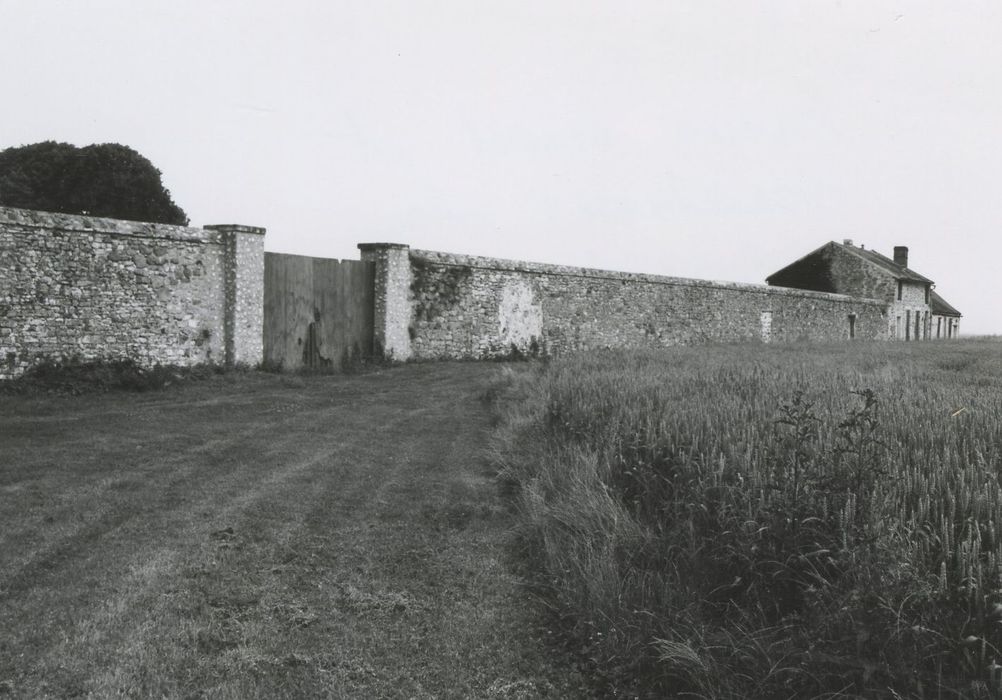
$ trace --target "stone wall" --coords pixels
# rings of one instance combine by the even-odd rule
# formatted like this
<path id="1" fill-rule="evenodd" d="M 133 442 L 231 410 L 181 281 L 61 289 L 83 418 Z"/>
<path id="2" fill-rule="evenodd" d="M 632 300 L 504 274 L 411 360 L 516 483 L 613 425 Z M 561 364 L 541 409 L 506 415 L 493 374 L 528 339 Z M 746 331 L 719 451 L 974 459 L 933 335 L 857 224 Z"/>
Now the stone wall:
<path id="1" fill-rule="evenodd" d="M 240 362 L 253 363 L 261 361 L 261 331 L 264 229 L 236 226 L 196 228 L 143 223 L 0 207 L 0 378 L 13 378 L 41 360 L 131 358 L 144 365 Z"/>
<path id="2" fill-rule="evenodd" d="M 889 333 L 885 301 L 758 285 L 718 282 L 511 261 L 409 249 L 402 245 L 366 244 L 360 247 L 370 259 L 380 259 L 385 252 L 397 262 L 393 272 L 377 266 L 376 316 L 384 319 L 384 338 L 408 338 L 393 345 L 395 359 L 471 358 L 560 353 L 594 348 L 658 346 L 706 342 L 782 342 L 798 340 L 885 339 Z M 380 312 L 380 305 L 395 308 L 393 316 Z"/>
<path id="3" fill-rule="evenodd" d="M 855 266 L 862 285 L 881 295 L 878 299 L 780 287 L 699 280 L 512 261 L 412 249 L 402 244 L 375 243 L 358 245 L 374 272 L 374 351 L 393 359 L 486 358 L 517 354 L 547 355 L 595 348 L 661 346 L 707 342 L 785 342 L 798 340 L 883 339 L 894 336 L 916 311 L 929 309 L 918 289 L 904 289 L 902 301 L 864 266 Z M 233 225 L 192 228 L 0 208 L 0 378 L 15 377 L 40 360 L 131 358 L 143 364 L 259 363 L 263 354 L 264 229 Z M 933 318 L 924 312 L 919 323 L 923 337 L 932 335 Z"/>

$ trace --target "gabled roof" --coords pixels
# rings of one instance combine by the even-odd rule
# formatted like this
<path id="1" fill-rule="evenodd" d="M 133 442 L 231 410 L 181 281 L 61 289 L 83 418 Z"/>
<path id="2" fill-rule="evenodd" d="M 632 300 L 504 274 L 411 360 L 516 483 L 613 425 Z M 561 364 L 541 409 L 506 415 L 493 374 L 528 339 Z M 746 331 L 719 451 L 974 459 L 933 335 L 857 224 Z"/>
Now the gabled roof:
<path id="1" fill-rule="evenodd" d="M 887 257 L 873 250 L 868 250 L 851 245 L 843 244 L 832 242 L 835 245 L 846 251 L 856 255 L 877 265 L 893 275 L 898 279 L 923 283 L 933 283 L 931 280 L 909 269 L 896 264 L 893 259 Z"/>
<path id="2" fill-rule="evenodd" d="M 832 255 L 836 250 L 852 255 L 878 268 L 894 279 L 929 285 L 929 305 L 931 313 L 943 316 L 962 317 L 961 313 L 931 288 L 933 281 L 905 267 L 896 264 L 894 260 L 875 251 L 855 246 L 850 243 L 839 243 L 832 241 L 814 250 L 766 278 L 767 284 L 826 292 L 846 293 L 834 276 L 831 261 Z"/>
<path id="3" fill-rule="evenodd" d="M 963 315 L 960 312 L 947 302 L 933 289 L 930 296 L 930 309 L 932 314 L 936 315 L 961 317 Z"/>
<path id="4" fill-rule="evenodd" d="M 825 244 L 766 277 L 767 284 L 832 292 L 836 290 L 827 274 L 827 266 L 823 254 L 826 249 L 835 244 L 833 242 Z M 806 271 L 811 278 L 812 283 L 808 285 L 793 283 L 784 280 L 778 281 L 792 271 L 798 270 Z"/>
<path id="5" fill-rule="evenodd" d="M 795 269 L 819 269 L 825 266 L 823 259 L 823 251 L 830 248 L 839 249 L 871 263 L 892 276 L 897 280 L 903 280 L 932 285 L 933 281 L 907 268 L 898 265 L 891 259 L 875 251 L 865 249 L 848 244 L 843 244 L 831 241 L 802 257 L 766 278 L 768 284 L 774 284 L 773 280 Z"/>

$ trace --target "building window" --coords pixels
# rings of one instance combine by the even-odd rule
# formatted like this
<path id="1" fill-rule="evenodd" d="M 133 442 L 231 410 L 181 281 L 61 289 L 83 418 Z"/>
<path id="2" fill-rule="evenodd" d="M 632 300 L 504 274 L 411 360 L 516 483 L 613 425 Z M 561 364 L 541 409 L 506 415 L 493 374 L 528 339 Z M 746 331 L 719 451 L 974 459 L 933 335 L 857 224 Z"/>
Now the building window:
<path id="1" fill-rule="evenodd" d="M 902 300 L 903 284 L 902 280 L 898 280 L 897 285 L 897 300 L 900 301 Z"/>
<path id="2" fill-rule="evenodd" d="M 929 305 L 930 297 L 930 286 L 926 284 L 925 289 L 925 303 Z"/>
<path id="3" fill-rule="evenodd" d="M 911 339 L 911 310 L 906 310 L 905 335 L 906 341 Z"/>
<path id="4" fill-rule="evenodd" d="M 940 339 L 941 337 L 941 333 L 942 317 L 939 317 L 938 316 L 936 326 L 937 324 L 936 339 Z"/>
<path id="5" fill-rule="evenodd" d="M 855 328 L 856 314 L 848 314 L 849 326 L 849 338 L 854 340 L 855 336 Z"/>

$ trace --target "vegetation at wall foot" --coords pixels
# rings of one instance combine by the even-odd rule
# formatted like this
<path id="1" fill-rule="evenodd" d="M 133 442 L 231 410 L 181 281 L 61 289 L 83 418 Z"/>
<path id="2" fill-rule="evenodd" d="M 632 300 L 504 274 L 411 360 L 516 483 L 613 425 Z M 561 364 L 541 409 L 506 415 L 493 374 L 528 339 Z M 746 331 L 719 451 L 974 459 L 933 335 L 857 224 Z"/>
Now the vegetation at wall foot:
<path id="1" fill-rule="evenodd" d="M 18 378 L 0 383 L 0 393 L 15 394 L 52 394 L 75 395 L 113 391 L 127 391 L 138 392 L 160 390 L 187 382 L 204 380 L 231 371 L 220 365 L 205 364 L 187 367 L 156 364 L 151 367 L 145 367 L 130 359 L 84 361 L 80 360 L 56 361 L 45 361 L 34 366 Z M 245 367 L 232 368 L 243 372 Z"/>
<path id="2" fill-rule="evenodd" d="M 721 346 L 652 351 L 610 351 L 565 358 L 511 375 L 509 390 L 491 396 L 501 416 L 494 441 L 502 482 L 519 515 L 511 549 L 579 652 L 626 697 L 749 698 L 888 698 L 999 697 L 1002 687 L 1002 477 L 1002 345 L 986 342 L 804 346 Z"/>

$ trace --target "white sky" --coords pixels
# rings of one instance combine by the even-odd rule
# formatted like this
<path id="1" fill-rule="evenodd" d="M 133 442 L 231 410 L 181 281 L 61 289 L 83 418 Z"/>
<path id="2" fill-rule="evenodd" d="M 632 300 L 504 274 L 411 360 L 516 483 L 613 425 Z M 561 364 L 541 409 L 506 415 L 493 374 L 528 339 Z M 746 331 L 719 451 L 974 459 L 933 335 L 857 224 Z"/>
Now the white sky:
<path id="1" fill-rule="evenodd" d="M 267 250 L 354 259 L 358 241 L 393 241 L 427 249 L 690 277 L 755 282 L 830 240 L 849 238 L 891 256 L 893 245 L 909 245 L 911 268 L 937 281 L 937 290 L 964 313 L 964 333 L 1002 333 L 1002 312 L 997 310 L 1002 236 L 1002 2 L 845 0 L 731 1 L 454 0 L 389 2 L 185 0 L 0 0 L 0 148 L 51 139 L 77 144 L 121 142 L 149 157 L 194 225 L 237 223 L 265 226 Z"/>

